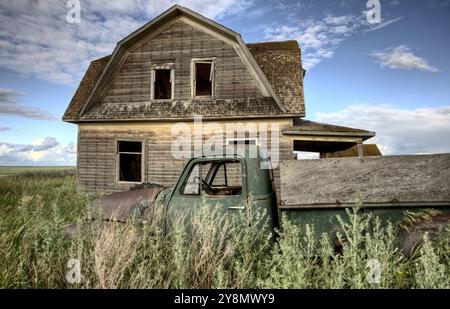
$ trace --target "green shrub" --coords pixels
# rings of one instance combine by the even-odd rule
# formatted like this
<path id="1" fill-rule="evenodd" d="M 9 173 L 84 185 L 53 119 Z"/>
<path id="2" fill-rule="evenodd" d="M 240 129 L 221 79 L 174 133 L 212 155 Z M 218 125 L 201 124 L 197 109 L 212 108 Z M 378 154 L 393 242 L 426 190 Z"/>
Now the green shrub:
<path id="1" fill-rule="evenodd" d="M 156 209 L 154 219 L 148 222 L 135 221 L 124 224 L 99 220 L 85 221 L 81 218 L 97 216 L 90 212 L 89 204 L 92 197 L 76 191 L 74 175 L 40 174 L 0 178 L 0 262 L 2 270 L 0 277 L 0 288 L 450 288 L 450 231 L 445 231 L 435 244 L 427 239 L 411 259 L 404 258 L 396 248 L 396 232 L 392 224 L 382 224 L 378 218 L 360 213 L 358 205 L 346 214 L 346 218 L 338 218 L 342 232 L 337 235 L 342 248 L 339 253 L 334 250 L 334 235 L 316 234 L 314 226 L 298 226 L 283 217 L 283 225 L 277 235 L 277 242 L 272 242 L 266 215 L 249 206 L 245 211 L 224 216 L 219 207 L 212 210 L 206 203 L 191 213 L 179 214 L 172 222 L 170 231 L 165 229 L 165 217 L 162 209 Z M 81 267 L 81 282 L 72 284 L 67 281 L 66 276 L 69 270 L 67 264 L 70 259 L 78 259 Z M 76 222 L 79 228 L 71 237 L 66 233 L 67 225 Z"/>

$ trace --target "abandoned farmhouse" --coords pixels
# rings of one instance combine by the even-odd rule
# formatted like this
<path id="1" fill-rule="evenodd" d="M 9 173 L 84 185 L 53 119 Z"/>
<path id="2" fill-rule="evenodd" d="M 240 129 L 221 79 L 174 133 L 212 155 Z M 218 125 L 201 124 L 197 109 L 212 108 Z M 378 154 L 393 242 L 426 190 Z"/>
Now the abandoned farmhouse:
<path id="1" fill-rule="evenodd" d="M 304 119 L 306 115 L 303 85 L 304 72 L 301 61 L 301 51 L 297 41 L 269 42 L 245 44 L 239 34 L 182 6 L 176 5 L 119 42 L 111 55 L 92 61 L 63 117 L 64 121 L 76 124 L 78 128 L 77 179 L 79 187 L 90 191 L 108 192 L 126 190 L 138 183 L 151 182 L 169 186 L 174 184 L 186 160 L 171 156 L 171 147 L 174 139 L 171 129 L 175 123 L 182 122 L 193 125 L 195 116 L 202 116 L 202 126 L 212 122 L 223 126 L 250 123 L 279 125 L 279 160 L 293 159 L 296 151 L 317 152 L 323 157 L 341 156 L 353 152 L 357 155 L 364 156 L 363 142 L 376 134 L 368 131 L 308 121 Z M 243 142 L 259 144 L 264 137 L 257 136 L 252 140 Z M 241 142 L 224 138 L 225 145 Z"/>

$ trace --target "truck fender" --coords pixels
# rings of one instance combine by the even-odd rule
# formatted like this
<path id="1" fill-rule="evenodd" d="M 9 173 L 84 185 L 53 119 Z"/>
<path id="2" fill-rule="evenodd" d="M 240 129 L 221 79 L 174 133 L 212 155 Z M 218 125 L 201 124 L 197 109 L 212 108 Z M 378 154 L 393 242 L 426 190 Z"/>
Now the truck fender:
<path id="1" fill-rule="evenodd" d="M 399 249 L 402 254 L 407 257 L 410 257 L 415 251 L 423 242 L 424 236 L 427 232 L 429 240 L 433 242 L 437 240 L 441 232 L 445 232 L 445 228 L 446 229 L 450 228 L 450 214 L 438 214 L 430 217 L 419 220 L 415 222 L 408 226 L 404 226 L 400 227 L 399 236 Z"/>

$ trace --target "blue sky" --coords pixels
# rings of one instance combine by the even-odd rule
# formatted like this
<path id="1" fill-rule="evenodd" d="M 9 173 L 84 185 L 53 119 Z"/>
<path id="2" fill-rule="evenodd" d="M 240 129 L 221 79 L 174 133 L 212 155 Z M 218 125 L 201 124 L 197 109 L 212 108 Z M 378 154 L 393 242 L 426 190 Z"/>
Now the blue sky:
<path id="1" fill-rule="evenodd" d="M 308 119 L 368 129 L 377 132 L 377 137 L 370 142 L 378 143 L 384 154 L 450 152 L 450 62 L 447 57 L 450 46 L 450 0 L 419 1 L 401 0 L 381 0 L 381 24 L 369 24 L 365 15 L 367 0 L 306 0 L 302 1 L 224 0 L 187 0 L 178 2 L 240 33 L 246 42 L 297 39 L 302 47 L 302 59 L 307 71 L 305 82 L 306 110 Z M 66 20 L 67 11 L 66 0 L 3 0 L 0 4 L 0 165 L 75 164 L 76 152 L 76 126 L 60 120 L 90 61 L 111 53 L 118 41 L 177 2 L 169 0 L 154 1 L 136 0 L 81 0 L 81 24 L 69 24 Z"/>

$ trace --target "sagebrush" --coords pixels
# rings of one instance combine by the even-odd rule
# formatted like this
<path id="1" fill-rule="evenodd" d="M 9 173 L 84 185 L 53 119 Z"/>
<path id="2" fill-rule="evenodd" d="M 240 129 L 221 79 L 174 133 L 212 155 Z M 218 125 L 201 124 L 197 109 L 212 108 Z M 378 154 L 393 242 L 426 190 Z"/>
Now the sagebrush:
<path id="1" fill-rule="evenodd" d="M 0 240 L 1 288 L 450 288 L 450 261 L 449 231 L 444 231 L 437 244 L 426 240 L 413 256 L 407 259 L 396 249 L 396 230 L 391 224 L 383 225 L 378 218 L 362 215 L 355 209 L 347 213 L 348 218 L 340 218 L 343 234 L 337 235 L 343 246 L 339 253 L 335 252 L 331 235 L 317 235 L 313 226 L 299 227 L 285 219 L 281 230 L 277 234 L 277 241 L 273 243 L 265 215 L 250 207 L 238 216 L 227 216 L 205 205 L 186 220 L 186 214 L 180 214 L 178 220 L 171 223 L 172 229 L 164 228 L 165 218 L 162 211 L 157 211 L 154 220 L 129 222 L 125 224 L 95 220 L 87 222 L 84 218 L 91 216 L 89 204 L 92 197 L 76 191 L 74 176 L 45 174 L 0 178 Z M 69 259 L 80 260 L 82 278 L 79 283 L 71 284 L 66 279 Z M 371 280 L 371 261 L 378 261 L 380 268 L 379 279 Z M 70 237 L 67 233 L 67 224 L 78 223 L 78 231 Z"/>

